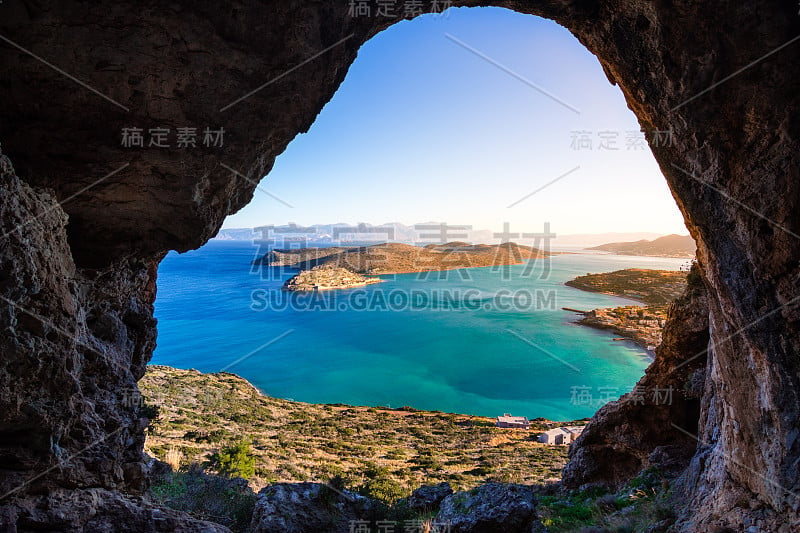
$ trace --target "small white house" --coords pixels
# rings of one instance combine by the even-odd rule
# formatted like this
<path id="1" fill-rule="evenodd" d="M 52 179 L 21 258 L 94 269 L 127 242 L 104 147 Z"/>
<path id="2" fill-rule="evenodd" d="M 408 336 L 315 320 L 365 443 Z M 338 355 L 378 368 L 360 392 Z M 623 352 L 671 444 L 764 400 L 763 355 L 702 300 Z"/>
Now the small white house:
<path id="1" fill-rule="evenodd" d="M 527 417 L 513 416 L 506 412 L 503 416 L 498 416 L 496 420 L 496 426 L 499 428 L 504 428 L 529 429 L 530 423 Z"/>
<path id="2" fill-rule="evenodd" d="M 584 427 L 578 426 L 574 426 L 570 427 L 561 427 L 552 429 L 544 432 L 538 437 L 538 441 L 541 443 L 553 445 L 570 445 L 582 432 Z"/>

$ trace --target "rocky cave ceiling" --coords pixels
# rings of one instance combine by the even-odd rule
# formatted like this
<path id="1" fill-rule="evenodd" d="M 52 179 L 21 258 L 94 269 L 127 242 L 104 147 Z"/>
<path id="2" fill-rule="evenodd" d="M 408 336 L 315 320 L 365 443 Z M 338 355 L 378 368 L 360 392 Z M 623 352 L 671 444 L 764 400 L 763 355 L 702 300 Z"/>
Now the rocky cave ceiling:
<path id="1" fill-rule="evenodd" d="M 37 1 L 0 3 L 0 118 L 0 141 L 19 178 L 4 164 L 0 216 L 6 240 L 0 248 L 4 360 L 0 363 L 0 445 L 9 465 L 2 482 L 7 487 L 47 468 L 58 454 L 79 450 L 100 437 L 102 443 L 71 466 L 39 478 L 40 487 L 75 490 L 88 487 L 135 491 L 145 486 L 141 455 L 143 432 L 138 414 L 120 402 L 115 390 L 134 386 L 152 352 L 156 331 L 152 313 L 157 262 L 170 249 L 183 251 L 200 246 L 218 230 L 225 216 L 249 202 L 257 183 L 296 134 L 306 131 L 342 81 L 360 46 L 396 19 L 350 16 L 348 2 L 243 0 L 232 3 Z M 800 387 L 800 314 L 797 304 L 800 280 L 799 50 L 800 18 L 793 2 L 669 1 L 629 0 L 590 1 L 550 0 L 542 1 L 454 2 L 459 6 L 494 5 L 549 18 L 568 28 L 599 60 L 611 82 L 618 84 L 645 132 L 673 130 L 674 146 L 652 148 L 698 247 L 710 341 L 706 353 L 694 458 L 686 471 L 687 519 L 696 524 L 735 524 L 755 508 L 769 528 L 798 519 Z M 199 146 L 196 150 L 125 148 L 119 143 L 122 128 L 161 126 L 225 129 L 225 147 Z M 574 454 L 573 461 L 596 462 L 638 448 L 639 457 L 652 451 L 653 441 L 624 442 L 608 427 L 608 443 L 588 442 Z M 631 424 L 648 424 L 623 411 L 614 415 Z M 577 474 L 570 482 L 596 481 Z"/>

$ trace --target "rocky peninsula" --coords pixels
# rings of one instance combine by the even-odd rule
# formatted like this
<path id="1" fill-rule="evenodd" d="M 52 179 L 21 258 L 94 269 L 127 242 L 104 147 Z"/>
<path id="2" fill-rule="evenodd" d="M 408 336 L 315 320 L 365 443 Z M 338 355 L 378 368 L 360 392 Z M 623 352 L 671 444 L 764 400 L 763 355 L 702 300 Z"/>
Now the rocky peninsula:
<path id="1" fill-rule="evenodd" d="M 564 284 L 582 290 L 613 295 L 641 301 L 647 305 L 641 306 L 626 306 L 614 308 L 602 308 L 580 313 L 584 316 L 577 323 L 587 326 L 611 331 L 623 338 L 632 340 L 652 353 L 661 342 L 663 329 L 667 319 L 670 304 L 685 291 L 687 284 L 687 273 L 680 271 L 650 270 L 641 269 L 627 269 L 608 273 L 588 274 L 569 281 Z"/>
<path id="2" fill-rule="evenodd" d="M 680 296 L 686 288 L 686 281 L 687 273 L 682 271 L 656 270 L 632 268 L 605 273 L 587 274 L 566 282 L 564 285 L 586 291 L 607 294 L 640 301 L 648 305 L 666 305 Z"/>

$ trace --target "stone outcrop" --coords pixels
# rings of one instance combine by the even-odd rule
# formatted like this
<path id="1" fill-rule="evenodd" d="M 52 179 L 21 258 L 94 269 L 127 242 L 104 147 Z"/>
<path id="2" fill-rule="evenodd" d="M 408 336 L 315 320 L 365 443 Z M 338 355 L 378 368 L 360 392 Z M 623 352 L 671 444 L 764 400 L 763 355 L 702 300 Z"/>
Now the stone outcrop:
<path id="1" fill-rule="evenodd" d="M 123 398 L 141 375 L 156 340 L 152 304 L 157 263 L 169 249 L 184 251 L 201 245 L 218 230 L 225 216 L 246 204 L 260 179 L 296 134 L 307 130 L 341 83 L 361 44 L 398 19 L 349 16 L 348 3 L 241 0 L 235 4 L 45 1 L 0 3 L 2 78 L 0 140 L 17 165 L 17 179 L 3 166 L 0 224 L 2 360 L 0 364 L 0 446 L 3 488 L 20 490 L 0 500 L 0 505 L 62 488 L 140 491 L 145 484 L 140 451 L 144 424 L 136 403 Z M 553 19 L 570 30 L 597 57 L 611 82 L 618 84 L 644 131 L 698 248 L 698 259 L 707 293 L 710 338 L 697 433 L 700 445 L 686 473 L 685 530 L 735 529 L 758 520 L 767 529 L 789 528 L 800 519 L 796 495 L 800 490 L 800 361 L 800 309 L 797 305 L 800 281 L 800 121 L 797 52 L 800 18 L 793 2 L 611 0 L 606 2 L 455 1 L 460 6 L 496 5 Z M 175 127 L 225 129 L 224 146 L 176 147 Z M 148 136 L 145 147 L 121 146 L 123 128 L 142 128 Z M 149 146 L 151 129 L 172 127 L 171 149 Z M 642 457 L 656 446 L 645 437 L 625 449 L 625 457 Z M 577 447 L 601 441 L 590 432 Z"/>
<path id="2" fill-rule="evenodd" d="M 443 500 L 454 492 L 449 483 L 443 482 L 435 485 L 426 485 L 415 489 L 411 495 L 407 498 L 405 503 L 408 509 L 417 513 L 424 513 L 438 510 Z"/>
<path id="3" fill-rule="evenodd" d="M 297 484 L 279 483 L 264 488 L 259 494 L 250 529 L 255 533 L 305 533 L 309 532 L 346 533 L 353 531 L 353 525 L 360 521 L 370 522 L 375 512 L 376 502 L 362 496 L 343 489 L 337 489 L 331 486 L 317 483 L 301 483 Z"/>
<path id="4" fill-rule="evenodd" d="M 230 529 L 215 523 L 187 518 L 186 514 L 169 509 L 157 507 L 139 497 L 126 496 L 118 492 L 104 489 L 54 489 L 46 495 L 32 496 L 23 501 L 0 507 L 0 522 L 3 526 L 3 531 L 11 533 L 30 531 L 57 531 L 61 533 L 149 533 L 164 532 L 187 533 L 230 533 Z"/>
<path id="5" fill-rule="evenodd" d="M 470 533 L 533 532 L 542 530 L 536 514 L 536 501 L 534 488 L 530 486 L 495 483 L 488 483 L 470 491 L 454 493 L 443 500 L 435 520 L 435 524 L 446 524 L 445 529 L 454 533 Z"/>

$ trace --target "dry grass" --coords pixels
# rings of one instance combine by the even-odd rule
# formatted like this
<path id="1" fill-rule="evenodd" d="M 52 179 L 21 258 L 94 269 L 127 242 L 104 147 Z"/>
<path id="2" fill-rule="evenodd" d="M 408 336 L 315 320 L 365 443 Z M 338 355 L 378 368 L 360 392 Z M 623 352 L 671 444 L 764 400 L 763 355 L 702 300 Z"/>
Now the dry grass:
<path id="1" fill-rule="evenodd" d="M 687 272 L 675 271 L 638 269 L 626 269 L 608 273 L 588 274 L 564 283 L 568 286 L 587 291 L 609 294 L 638 300 L 650 305 L 666 305 L 682 295 L 687 285 Z"/>
<path id="2" fill-rule="evenodd" d="M 531 431 L 498 429 L 490 418 L 413 410 L 306 404 L 264 396 L 245 380 L 232 374 L 209 374 L 152 365 L 140 384 L 146 403 L 159 407 L 160 415 L 148 428 L 146 451 L 162 460 L 180 453 L 182 466 L 203 461 L 226 444 L 245 438 L 252 440 L 256 461 L 256 475 L 250 483 L 257 490 L 271 482 L 326 481 L 338 475 L 351 485 L 362 483 L 364 470 L 376 467 L 386 467 L 393 478 L 409 491 L 421 485 L 447 481 L 457 488 L 468 489 L 488 480 L 524 483 L 538 483 L 558 478 L 566 459 L 566 448 L 539 444 L 535 439 L 537 432 L 555 425 L 542 420 L 534 421 Z"/>

